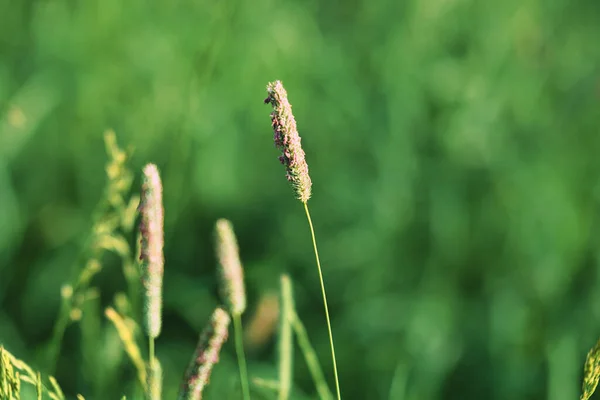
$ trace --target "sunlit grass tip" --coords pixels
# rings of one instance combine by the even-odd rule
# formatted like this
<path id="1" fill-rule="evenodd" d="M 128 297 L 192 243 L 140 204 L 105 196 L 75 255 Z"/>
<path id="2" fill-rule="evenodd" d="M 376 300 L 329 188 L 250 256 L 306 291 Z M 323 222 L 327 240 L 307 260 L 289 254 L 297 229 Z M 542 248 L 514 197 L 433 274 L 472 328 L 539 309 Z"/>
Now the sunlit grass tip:
<path id="1" fill-rule="evenodd" d="M 212 315 L 210 323 L 201 334 L 199 341 L 194 354 L 185 373 L 178 400 L 198 400 L 202 399 L 203 390 L 208 385 L 211 372 L 215 364 L 218 363 L 220 350 L 228 336 L 228 329 L 230 322 L 230 316 L 223 308 L 216 308 Z"/>
<path id="2" fill-rule="evenodd" d="M 588 400 L 594 393 L 600 380 L 600 339 L 593 348 L 588 352 L 584 366 L 584 375 L 583 379 L 581 400 Z"/>
<path id="3" fill-rule="evenodd" d="M 274 141 L 277 148 L 281 150 L 282 154 L 279 159 L 286 169 L 286 178 L 291 184 L 295 192 L 298 199 L 305 203 L 310 199 L 312 183 L 310 178 L 307 164 L 305 158 L 305 153 L 302 147 L 291 105 L 288 100 L 287 93 L 280 80 L 278 80 L 268 84 L 267 89 L 268 97 L 263 101 L 272 105 L 273 111 L 271 114 L 272 126 L 274 133 Z"/>
<path id="4" fill-rule="evenodd" d="M 149 164 L 144 167 L 143 172 L 141 198 L 139 209 L 141 217 L 139 228 L 141 240 L 140 258 L 142 279 L 144 290 L 144 314 L 143 318 L 145 332 L 151 338 L 155 338 L 160 334 L 161 328 L 162 300 L 162 285 L 164 266 L 164 258 L 163 254 L 164 238 L 163 224 L 164 214 L 162 198 L 162 185 L 158 169 L 155 164 Z"/>

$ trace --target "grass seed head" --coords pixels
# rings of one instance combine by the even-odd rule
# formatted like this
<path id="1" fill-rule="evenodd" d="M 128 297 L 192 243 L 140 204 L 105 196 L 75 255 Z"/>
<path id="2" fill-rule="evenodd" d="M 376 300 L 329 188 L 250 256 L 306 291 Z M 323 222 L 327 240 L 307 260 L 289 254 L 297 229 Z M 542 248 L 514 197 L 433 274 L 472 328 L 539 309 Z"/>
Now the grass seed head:
<path id="1" fill-rule="evenodd" d="M 223 308 L 216 308 L 212 315 L 210 323 L 201 334 L 199 341 L 194 354 L 186 371 L 179 396 L 179 400 L 198 400 L 202 399 L 203 391 L 208 384 L 213 367 L 219 360 L 219 354 L 222 346 L 227 339 L 230 320 L 229 314 Z"/>
<path id="2" fill-rule="evenodd" d="M 305 153 L 302 148 L 301 139 L 298 133 L 295 119 L 292 112 L 292 107 L 288 100 L 286 91 L 280 80 L 269 83 L 267 87 L 268 96 L 264 102 L 271 104 L 273 108 L 271 115 L 272 125 L 274 132 L 274 140 L 276 147 L 283 152 L 279 159 L 286 169 L 286 178 L 291 184 L 295 192 L 298 199 L 305 203 L 310 199 L 312 183 L 309 175 L 308 168 L 305 158 Z"/>
<path id="3" fill-rule="evenodd" d="M 142 282 L 144 289 L 144 326 L 146 334 L 151 338 L 155 338 L 160 334 L 161 326 L 162 300 L 162 283 L 164 267 L 164 258 L 163 254 L 164 238 L 163 224 L 164 213 L 162 199 L 162 185 L 157 167 L 153 164 L 147 164 L 143 170 L 143 175 L 141 199 L 139 209 L 141 216 L 139 228 L 141 240 L 140 255 Z"/>
<path id="4" fill-rule="evenodd" d="M 216 250 L 219 267 L 221 290 L 222 295 L 232 315 L 240 315 L 246 310 L 246 298 L 243 268 L 240 260 L 238 243 L 231 222 L 225 219 L 219 219 L 216 224 L 215 230 L 216 238 Z"/>

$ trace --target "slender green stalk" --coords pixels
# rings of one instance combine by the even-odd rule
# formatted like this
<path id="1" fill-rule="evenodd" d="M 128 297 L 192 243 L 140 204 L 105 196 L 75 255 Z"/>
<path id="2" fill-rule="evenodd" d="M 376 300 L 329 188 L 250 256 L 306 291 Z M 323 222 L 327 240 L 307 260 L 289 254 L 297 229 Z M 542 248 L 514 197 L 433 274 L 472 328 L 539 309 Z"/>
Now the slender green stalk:
<path id="1" fill-rule="evenodd" d="M 312 239 L 319 275 L 323 299 L 326 316 L 331 349 L 333 363 L 337 397 L 338 400 L 341 400 L 341 396 L 337 368 L 334 344 L 330 319 L 328 308 L 328 304 L 326 294 L 323 277 L 322 270 L 320 263 L 316 241 L 314 229 L 308 207 L 307 202 L 304 202 L 304 207 L 309 224 L 311 232 Z"/>
<path id="2" fill-rule="evenodd" d="M 279 379 L 278 400 L 288 400 L 290 395 L 292 384 L 292 366 L 294 347 L 293 349 L 292 322 L 294 311 L 294 306 L 291 279 L 286 275 L 281 275 L 281 301 L 279 343 Z"/>
<path id="3" fill-rule="evenodd" d="M 56 380 L 53 376 L 49 376 L 48 378 L 53 388 L 57 398 L 60 400 L 66 399 L 65 398 L 65 396 L 61 388 Z"/>
<path id="4" fill-rule="evenodd" d="M 239 370 L 243 396 L 244 400 L 250 400 L 250 395 L 246 363 L 243 342 L 243 334 L 241 318 L 240 314 L 233 314 L 233 319 L 235 335 L 235 340 L 236 352 L 238 360 Z"/>
<path id="5" fill-rule="evenodd" d="M 154 339 L 155 338 L 151 337 L 149 339 L 149 363 L 150 365 L 153 361 L 155 357 L 155 352 Z"/>
<path id="6" fill-rule="evenodd" d="M 292 326 L 298 340 L 298 344 L 304 357 L 320 398 L 323 400 L 329 400 L 333 399 L 333 396 L 326 381 L 315 351 L 311 344 L 305 327 L 295 311 L 292 317 Z"/>
<path id="7" fill-rule="evenodd" d="M 152 358 L 148 364 L 148 370 L 146 388 L 146 400 L 160 400 L 162 396 L 162 368 L 160 363 L 157 358 Z"/>
<path id="8" fill-rule="evenodd" d="M 252 381 L 255 386 L 275 391 L 279 391 L 279 381 L 275 380 L 261 379 L 263 378 L 258 377 L 254 377 Z"/>
<path id="9" fill-rule="evenodd" d="M 53 333 L 48 346 L 46 355 L 47 369 L 53 373 L 54 371 L 62 343 L 62 339 L 65 331 L 71 321 L 70 314 L 72 307 L 72 300 L 73 290 L 71 285 L 65 285 L 61 290 L 61 305 L 58 317 L 53 328 Z"/>
<path id="10" fill-rule="evenodd" d="M 42 400 L 43 396 L 42 383 L 41 376 L 40 372 L 37 373 L 36 388 L 37 400 Z"/>

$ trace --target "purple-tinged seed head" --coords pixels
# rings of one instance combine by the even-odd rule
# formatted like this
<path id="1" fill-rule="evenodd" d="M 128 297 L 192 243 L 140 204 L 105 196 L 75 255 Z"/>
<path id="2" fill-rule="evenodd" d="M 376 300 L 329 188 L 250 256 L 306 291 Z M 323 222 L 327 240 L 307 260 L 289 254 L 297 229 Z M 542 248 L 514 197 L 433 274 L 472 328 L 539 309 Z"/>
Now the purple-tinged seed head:
<path id="1" fill-rule="evenodd" d="M 221 348 L 228 336 L 228 329 L 230 322 L 229 314 L 223 308 L 216 308 L 212 315 L 210 323 L 201 334 L 197 347 L 185 373 L 178 400 L 201 400 L 204 388 L 208 385 L 213 366 L 218 362 Z"/>
<path id="2" fill-rule="evenodd" d="M 288 100 L 286 91 L 280 81 L 268 83 L 267 88 L 268 96 L 264 102 L 272 105 L 274 111 L 271 114 L 272 125 L 274 132 L 274 142 L 277 148 L 281 150 L 282 154 L 279 158 L 280 162 L 286 167 L 286 178 L 291 184 L 296 193 L 296 197 L 304 203 L 310 199 L 312 183 L 309 174 L 304 152 L 301 145 L 301 139 L 298 133 L 295 119 L 292 112 L 292 107 Z"/>

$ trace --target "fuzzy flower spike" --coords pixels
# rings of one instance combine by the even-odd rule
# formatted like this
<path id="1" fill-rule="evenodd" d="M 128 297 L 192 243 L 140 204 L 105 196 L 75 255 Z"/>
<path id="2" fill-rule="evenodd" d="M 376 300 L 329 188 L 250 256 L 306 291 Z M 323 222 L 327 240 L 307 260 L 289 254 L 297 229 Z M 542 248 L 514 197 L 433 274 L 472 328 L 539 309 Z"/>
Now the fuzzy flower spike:
<path id="1" fill-rule="evenodd" d="M 239 254 L 239 250 L 237 240 L 231 222 L 225 219 L 219 219 L 216 224 L 216 250 L 221 278 L 221 292 L 230 312 L 233 315 L 241 315 L 245 311 L 246 305 L 246 295 L 245 291 L 243 270 Z"/>
<path id="2" fill-rule="evenodd" d="M 273 112 L 271 113 L 272 125 L 274 132 L 274 140 L 276 147 L 283 152 L 279 159 L 286 169 L 286 178 L 291 184 L 296 193 L 296 197 L 304 203 L 310 199 L 312 183 L 309 174 L 304 152 L 301 145 L 301 139 L 298 133 L 295 119 L 292 112 L 292 107 L 288 100 L 286 91 L 281 82 L 279 80 L 267 84 L 268 97 L 264 100 L 265 104 L 270 103 L 273 108 Z"/>
<path id="3" fill-rule="evenodd" d="M 238 358 L 240 377 L 244 400 L 250 400 L 250 393 L 248 384 L 247 369 L 243 345 L 241 316 L 246 308 L 246 299 L 243 270 L 239 255 L 239 250 L 237 240 L 231 222 L 225 219 L 219 219 L 216 224 L 216 243 L 217 257 L 219 262 L 221 279 L 221 291 L 229 311 L 233 317 L 236 347 L 236 351 Z"/>
<path id="4" fill-rule="evenodd" d="M 201 400 L 203 395 L 203 391 L 208 384 L 213 367 L 219 360 L 219 354 L 222 347 L 228 336 L 228 329 L 230 322 L 230 318 L 227 312 L 221 308 L 216 308 L 212 315 L 210 323 L 201 334 L 197 347 L 185 373 L 178 400 Z"/>
<path id="5" fill-rule="evenodd" d="M 139 228 L 141 239 L 141 249 L 140 256 L 142 279 L 144 291 L 144 326 L 146 334 L 151 338 L 155 338 L 160 334 L 161 326 L 162 298 L 162 285 L 164 265 L 163 249 L 164 241 L 163 224 L 162 185 L 157 167 L 153 164 L 147 164 L 143 170 L 143 176 L 141 198 L 139 209 L 141 216 Z"/>

